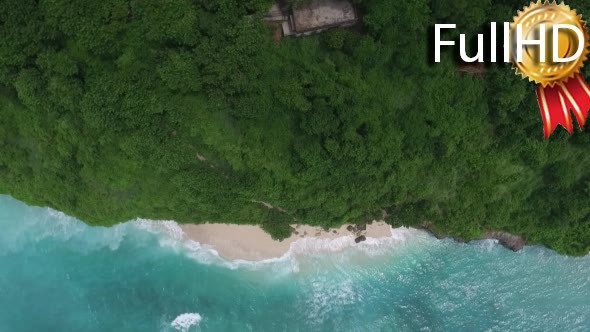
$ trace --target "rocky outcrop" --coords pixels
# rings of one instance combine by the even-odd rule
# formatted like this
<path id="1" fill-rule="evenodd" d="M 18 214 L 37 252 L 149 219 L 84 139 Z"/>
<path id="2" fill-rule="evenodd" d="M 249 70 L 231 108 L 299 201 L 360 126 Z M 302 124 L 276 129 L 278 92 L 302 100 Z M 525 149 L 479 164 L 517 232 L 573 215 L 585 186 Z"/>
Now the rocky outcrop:
<path id="1" fill-rule="evenodd" d="M 346 227 L 347 231 L 351 233 L 355 238 L 355 243 L 358 243 L 357 244 L 361 242 L 366 241 L 367 225 L 368 224 L 356 224 L 354 225 L 349 225 Z"/>
<path id="2" fill-rule="evenodd" d="M 355 239 L 355 243 L 359 243 L 365 241 L 366 241 L 366 237 L 363 235 L 360 236 Z"/>
<path id="3" fill-rule="evenodd" d="M 526 244 L 525 240 L 520 236 L 511 234 L 507 232 L 499 231 L 489 231 L 484 234 L 484 239 L 496 239 L 501 244 L 507 248 L 512 250 L 516 252 L 522 249 Z"/>
<path id="4" fill-rule="evenodd" d="M 493 239 L 497 240 L 500 244 L 509 249 L 516 252 L 522 249 L 526 244 L 526 242 L 522 236 L 516 235 L 503 231 L 486 231 L 483 236 L 476 240 L 489 239 Z M 469 242 L 464 239 L 434 232 L 431 225 L 428 223 L 422 223 L 421 228 L 434 236 L 438 239 L 451 238 L 456 241 L 464 243 Z"/>

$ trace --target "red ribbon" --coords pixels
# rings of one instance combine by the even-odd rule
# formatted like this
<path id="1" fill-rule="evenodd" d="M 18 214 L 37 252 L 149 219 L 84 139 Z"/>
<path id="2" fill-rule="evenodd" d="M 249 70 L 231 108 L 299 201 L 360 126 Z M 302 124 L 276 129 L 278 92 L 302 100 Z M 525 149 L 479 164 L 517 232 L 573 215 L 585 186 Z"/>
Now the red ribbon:
<path id="1" fill-rule="evenodd" d="M 572 109 L 581 130 L 587 118 L 590 107 L 590 87 L 581 74 L 576 74 L 576 76 L 570 79 L 565 83 L 561 82 L 556 84 L 552 87 L 545 87 L 539 86 L 536 91 L 544 125 L 544 136 L 546 140 L 559 125 L 561 125 L 571 134 L 573 134 L 573 123 L 570 111 Z"/>

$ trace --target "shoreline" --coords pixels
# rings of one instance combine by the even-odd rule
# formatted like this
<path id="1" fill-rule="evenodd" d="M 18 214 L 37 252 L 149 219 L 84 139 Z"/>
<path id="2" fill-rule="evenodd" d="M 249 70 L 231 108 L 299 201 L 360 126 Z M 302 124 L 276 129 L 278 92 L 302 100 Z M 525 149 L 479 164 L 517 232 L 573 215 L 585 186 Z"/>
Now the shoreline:
<path id="1" fill-rule="evenodd" d="M 392 227 L 383 221 L 375 221 L 368 224 L 353 225 L 349 224 L 344 225 L 339 228 L 333 228 L 325 230 L 318 226 L 300 225 L 291 225 L 292 233 L 290 237 L 281 241 L 274 240 L 260 226 L 228 224 L 189 224 L 179 225 L 184 233 L 185 238 L 210 247 L 217 252 L 220 257 L 230 260 L 258 261 L 279 258 L 288 252 L 292 244 L 298 240 L 310 238 L 329 240 L 334 240 L 340 238 L 349 238 L 357 244 L 370 239 L 379 239 L 392 237 Z"/>
<path id="2" fill-rule="evenodd" d="M 389 238 L 394 234 L 392 226 L 383 221 L 374 221 L 366 224 L 346 224 L 338 228 L 332 228 L 325 230 L 319 226 L 301 225 L 297 224 L 291 225 L 292 233 L 290 237 L 280 241 L 274 239 L 258 225 L 223 224 L 219 223 L 193 224 L 179 224 L 185 239 L 194 241 L 213 249 L 221 258 L 232 261 L 238 260 L 249 261 L 261 261 L 280 258 L 289 252 L 292 244 L 299 240 L 306 239 L 314 239 L 331 241 L 338 239 L 347 239 L 352 246 L 357 245 L 369 239 L 377 239 Z M 506 248 L 515 252 L 520 251 L 527 243 L 522 237 L 501 231 L 487 231 L 483 236 L 475 240 L 493 239 Z M 417 229 L 425 231 L 438 239 L 450 238 L 455 241 L 464 243 L 471 242 L 460 238 L 434 233 L 430 227 L 424 225 Z"/>
<path id="3" fill-rule="evenodd" d="M 436 238 L 440 240 L 441 239 L 450 238 L 457 242 L 466 243 L 477 240 L 483 240 L 488 239 L 497 240 L 499 244 L 506 248 L 515 252 L 522 250 L 525 246 L 529 245 L 523 236 L 510 233 L 505 231 L 497 230 L 488 230 L 479 238 L 467 240 L 457 237 L 446 234 L 442 234 L 434 232 L 431 225 L 428 223 L 423 223 L 419 229 L 426 231 Z"/>

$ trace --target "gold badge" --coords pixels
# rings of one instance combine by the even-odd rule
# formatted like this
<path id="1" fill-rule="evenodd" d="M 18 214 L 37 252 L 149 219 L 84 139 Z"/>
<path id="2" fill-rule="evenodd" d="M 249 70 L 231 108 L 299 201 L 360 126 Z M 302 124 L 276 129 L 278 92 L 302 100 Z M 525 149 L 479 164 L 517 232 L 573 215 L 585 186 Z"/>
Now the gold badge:
<path id="1" fill-rule="evenodd" d="M 585 23 L 578 14 L 567 5 L 539 1 L 531 4 L 518 13 L 511 25 L 510 35 L 514 37 L 519 33 L 525 41 L 525 46 L 510 44 L 510 58 L 517 73 L 530 80 L 535 82 L 543 87 L 552 87 L 557 84 L 566 82 L 580 72 L 588 55 L 588 32 Z M 576 26 L 583 34 L 583 39 L 570 29 L 558 29 L 564 25 Z M 544 50 L 538 45 L 527 44 L 525 40 L 538 40 L 544 39 Z M 583 52 L 575 58 L 577 50 L 581 49 L 579 43 L 584 43 Z M 572 57 L 572 61 L 555 61 L 555 59 L 568 59 Z M 520 59 L 517 52 L 521 48 Z M 511 38 L 514 42 L 517 38 Z"/>

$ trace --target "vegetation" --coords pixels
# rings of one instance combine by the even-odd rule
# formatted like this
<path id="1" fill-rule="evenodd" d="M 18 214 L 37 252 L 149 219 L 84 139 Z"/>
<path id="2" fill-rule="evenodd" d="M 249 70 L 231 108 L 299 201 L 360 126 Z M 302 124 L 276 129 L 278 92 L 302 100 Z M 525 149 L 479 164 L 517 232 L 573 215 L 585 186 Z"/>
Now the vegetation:
<path id="1" fill-rule="evenodd" d="M 486 21 L 507 21 L 528 1 L 412 0 L 365 0 L 357 4 L 363 15 L 364 31 L 340 30 L 303 38 L 286 38 L 278 44 L 260 18 L 270 5 L 269 0 L 82 1 L 60 0 L 0 0 L 0 191 L 32 204 L 51 206 L 96 225 L 108 225 L 138 217 L 194 222 L 258 223 L 279 239 L 289 234 L 288 223 L 296 222 L 327 227 L 381 217 L 385 210 L 392 225 L 420 225 L 429 221 L 434 231 L 467 239 L 479 237 L 485 230 L 503 230 L 522 235 L 531 243 L 542 243 L 562 253 L 581 255 L 590 251 L 590 152 L 590 132 L 569 135 L 562 129 L 544 141 L 533 85 L 520 78 L 506 64 L 491 65 L 483 76 L 457 72 L 454 52 L 448 48 L 442 63 L 433 64 L 429 36 L 436 21 L 458 23 L 458 31 L 474 34 L 485 30 Z M 579 13 L 590 13 L 590 4 L 577 3 Z"/>

